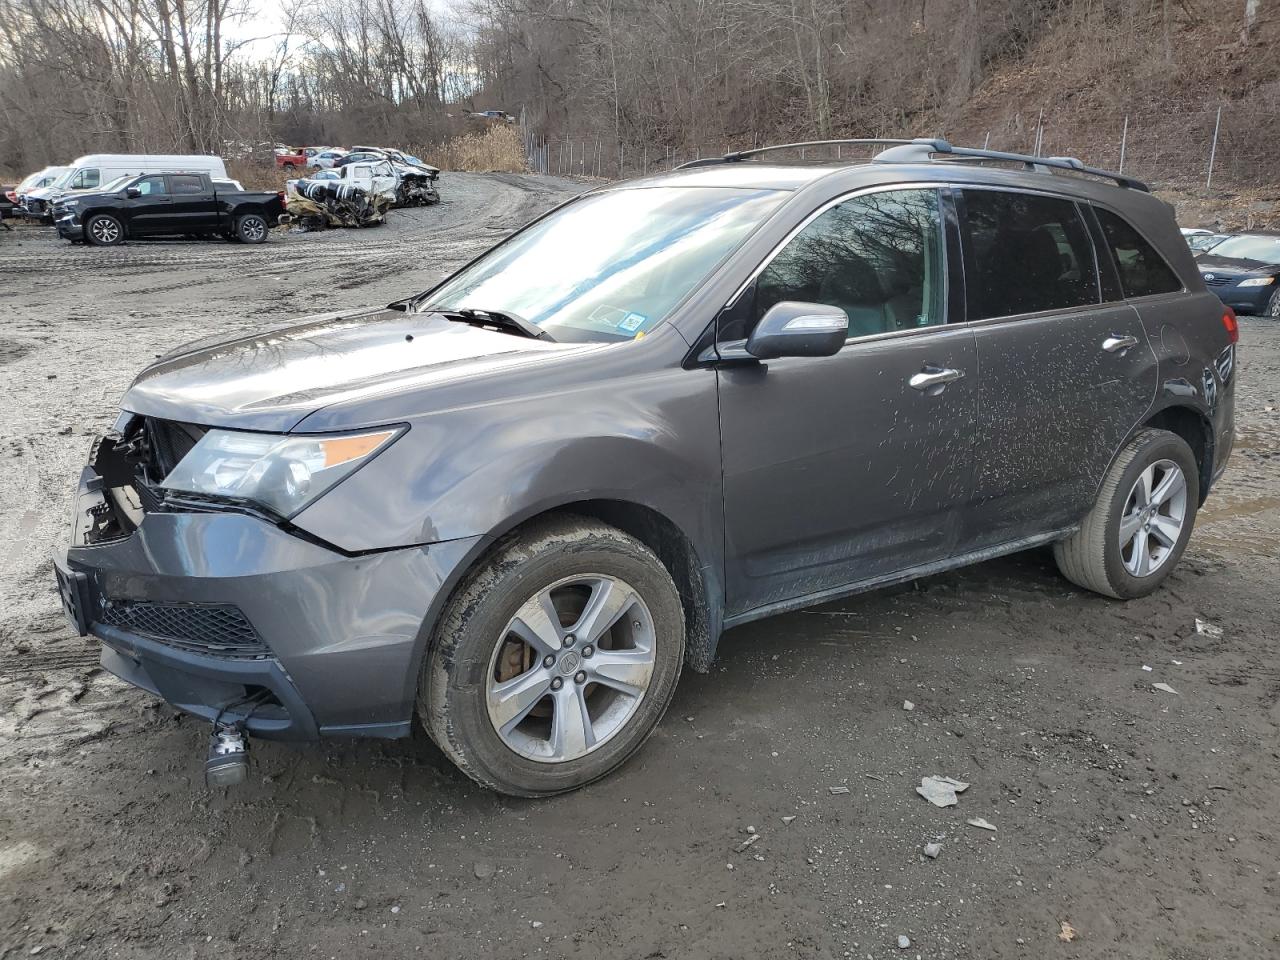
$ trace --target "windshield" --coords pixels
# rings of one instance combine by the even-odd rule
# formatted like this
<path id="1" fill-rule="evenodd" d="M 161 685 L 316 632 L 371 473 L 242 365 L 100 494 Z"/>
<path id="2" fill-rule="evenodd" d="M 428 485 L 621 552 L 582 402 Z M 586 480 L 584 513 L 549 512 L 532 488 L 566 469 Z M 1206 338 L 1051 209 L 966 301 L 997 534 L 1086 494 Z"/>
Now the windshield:
<path id="1" fill-rule="evenodd" d="M 118 177 L 97 188 L 98 192 L 107 193 L 111 193 L 123 188 L 126 184 L 132 180 L 136 175 L 129 174 Z"/>
<path id="2" fill-rule="evenodd" d="M 1254 260 L 1270 264 L 1280 264 L 1280 236 L 1249 235 L 1231 237 L 1214 246 L 1212 252 L 1214 256 Z"/>
<path id="3" fill-rule="evenodd" d="M 473 309 L 510 312 L 547 330 L 556 341 L 613 341 L 633 339 L 651 330 L 776 208 L 784 195 L 776 191 L 695 187 L 662 187 L 619 190 L 583 197 L 522 232 L 436 289 L 426 310 Z"/>
<path id="4" fill-rule="evenodd" d="M 51 186 L 55 188 L 60 188 L 66 186 L 78 168 L 72 167 L 66 169 L 58 175 L 56 179 L 52 182 Z"/>

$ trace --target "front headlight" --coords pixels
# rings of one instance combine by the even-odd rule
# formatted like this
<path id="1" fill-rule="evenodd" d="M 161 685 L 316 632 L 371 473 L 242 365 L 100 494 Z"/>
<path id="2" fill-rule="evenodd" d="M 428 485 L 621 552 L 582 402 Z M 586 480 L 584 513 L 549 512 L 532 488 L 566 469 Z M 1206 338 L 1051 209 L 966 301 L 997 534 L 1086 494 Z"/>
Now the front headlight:
<path id="1" fill-rule="evenodd" d="M 202 437 L 161 484 L 166 490 L 252 501 L 285 518 L 297 513 L 390 444 L 402 431 L 396 428 L 340 435 L 281 435 L 212 429 Z"/>
<path id="2" fill-rule="evenodd" d="M 1244 280 L 1239 283 L 1239 287 L 1258 287 L 1270 285 L 1274 282 L 1275 277 L 1257 277 L 1255 278 L 1249 278 Z"/>

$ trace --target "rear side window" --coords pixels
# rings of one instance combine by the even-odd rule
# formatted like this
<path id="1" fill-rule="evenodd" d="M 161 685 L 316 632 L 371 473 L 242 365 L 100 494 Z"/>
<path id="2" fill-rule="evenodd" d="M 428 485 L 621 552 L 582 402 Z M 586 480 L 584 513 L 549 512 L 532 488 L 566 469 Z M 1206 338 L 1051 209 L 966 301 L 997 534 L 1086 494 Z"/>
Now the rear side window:
<path id="1" fill-rule="evenodd" d="M 191 175 L 172 175 L 169 180 L 172 194 L 184 195 L 199 194 L 204 192 L 204 186 L 200 177 Z"/>
<path id="2" fill-rule="evenodd" d="M 967 189 L 964 193 L 965 218 L 964 241 L 968 320 L 976 320 L 1071 308 L 1100 302 L 1099 282 L 1092 244 L 1086 227 L 1073 201 L 1031 194 Z"/>
<path id="3" fill-rule="evenodd" d="M 864 336 L 941 324 L 946 320 L 943 305 L 945 268 L 938 193 L 931 190 L 906 190 L 870 194 L 853 198 L 822 213 L 785 246 L 761 273 L 757 281 L 752 325 L 773 305 L 784 300 L 820 303 L 842 308 L 849 317 L 849 336 Z"/>
<path id="4" fill-rule="evenodd" d="M 1182 289 L 1182 283 L 1160 254 L 1129 223 L 1119 216 L 1101 208 L 1094 208 L 1118 267 L 1122 289 L 1125 296 L 1131 298 L 1176 292 Z"/>

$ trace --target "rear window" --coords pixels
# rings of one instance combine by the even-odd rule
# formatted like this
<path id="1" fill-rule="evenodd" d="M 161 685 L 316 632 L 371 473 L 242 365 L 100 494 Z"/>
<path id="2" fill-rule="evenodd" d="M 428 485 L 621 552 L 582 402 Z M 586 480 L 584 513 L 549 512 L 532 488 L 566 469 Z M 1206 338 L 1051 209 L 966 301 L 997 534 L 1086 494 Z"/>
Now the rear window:
<path id="1" fill-rule="evenodd" d="M 1116 262 L 1124 295 L 1131 298 L 1176 292 L 1182 289 L 1182 283 L 1160 254 L 1123 218 L 1107 210 L 1095 208 L 1100 223 Z"/>
<path id="2" fill-rule="evenodd" d="M 964 190 L 964 248 L 968 320 L 976 320 L 1079 307 L 1100 302 L 1100 289 L 1092 243 L 1085 225 L 1073 201 L 1032 194 L 982 190 Z"/>
<path id="3" fill-rule="evenodd" d="M 204 192 L 204 185 L 201 177 L 193 175 L 170 175 L 171 193 L 176 194 L 200 194 Z"/>

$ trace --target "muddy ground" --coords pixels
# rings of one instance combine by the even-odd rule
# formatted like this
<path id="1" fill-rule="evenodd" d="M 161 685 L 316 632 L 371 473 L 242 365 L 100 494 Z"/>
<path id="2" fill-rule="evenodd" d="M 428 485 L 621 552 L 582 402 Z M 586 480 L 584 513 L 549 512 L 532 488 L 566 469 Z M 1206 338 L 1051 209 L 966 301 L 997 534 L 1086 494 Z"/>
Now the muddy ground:
<path id="1" fill-rule="evenodd" d="M 1280 624 L 1280 325 L 1243 320 L 1237 450 L 1178 571 L 1156 596 L 1126 605 L 1070 588 L 1043 550 L 731 631 L 709 676 L 686 673 L 667 718 L 642 753 L 613 777 L 571 796 L 537 803 L 498 798 L 457 774 L 423 736 L 397 743 L 257 744 L 250 783 L 229 791 L 208 792 L 201 783 L 207 729 L 98 671 L 95 644 L 69 634 L 53 591 L 49 552 L 62 536 L 69 492 L 92 434 L 106 426 L 131 375 L 152 354 L 199 335 L 252 328 L 290 316 L 387 300 L 415 291 L 580 185 L 540 178 L 449 176 L 442 181 L 443 207 L 400 212 L 383 229 L 274 237 L 265 247 L 154 241 L 109 251 L 72 248 L 35 229 L 0 235 L 0 430 L 7 466 L 0 483 L 0 956 L 195 958 L 323 957 L 828 958 L 1256 958 L 1280 956 Z M 956 808 L 935 809 L 913 792 L 920 777 L 937 773 L 973 783 Z M 928 841 L 943 845 L 936 861 L 920 856 Z M 965 824 L 978 816 L 997 826 L 994 834 Z M 739 853 L 751 826 L 762 839 Z M 1198 634 L 1197 617 L 1222 631 Z"/>

